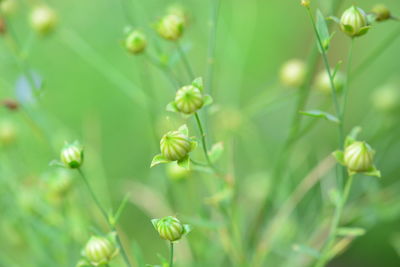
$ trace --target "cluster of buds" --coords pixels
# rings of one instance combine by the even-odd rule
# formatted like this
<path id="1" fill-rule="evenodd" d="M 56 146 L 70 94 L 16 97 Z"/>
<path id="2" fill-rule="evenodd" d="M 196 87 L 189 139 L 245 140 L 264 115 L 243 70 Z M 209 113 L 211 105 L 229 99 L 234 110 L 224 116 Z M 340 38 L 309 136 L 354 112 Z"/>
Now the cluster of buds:
<path id="1" fill-rule="evenodd" d="M 152 223 L 154 227 L 159 234 L 161 238 L 171 242 L 175 242 L 180 240 L 180 239 L 191 231 L 191 229 L 190 225 L 184 224 L 182 224 L 176 217 L 170 216 L 168 216 L 161 219 L 155 219 L 151 220 Z"/>
<path id="2" fill-rule="evenodd" d="M 61 162 L 65 167 L 73 169 L 77 169 L 80 168 L 83 163 L 84 157 L 83 147 L 77 141 L 71 144 L 67 143 L 66 143 L 61 151 L 60 156 Z"/>
<path id="3" fill-rule="evenodd" d="M 203 94 L 203 82 L 202 78 L 197 78 L 189 85 L 184 86 L 177 91 L 174 101 L 170 102 L 167 106 L 167 111 L 178 112 L 188 115 L 192 114 L 196 112 L 203 107 L 208 105 L 212 103 L 212 99 L 211 96 Z"/>
<path id="4" fill-rule="evenodd" d="M 320 72 L 319 72 L 316 77 L 314 83 L 314 88 L 319 91 L 326 94 L 330 94 L 332 91 L 330 79 L 329 74 L 324 70 Z M 337 71 L 335 75 L 333 80 L 336 91 L 339 93 L 341 92 L 345 84 L 345 76 L 343 72 L 339 71 Z"/>
<path id="5" fill-rule="evenodd" d="M 368 20 L 367 15 L 361 8 L 354 6 L 353 6 L 346 10 L 345 10 L 340 20 L 340 27 L 343 32 L 352 38 L 361 36 L 367 33 L 370 27 L 369 24 Z"/>
<path id="6" fill-rule="evenodd" d="M 51 33 L 54 29 L 57 23 L 57 16 L 54 10 L 47 6 L 37 6 L 32 10 L 30 18 L 30 22 L 32 27 L 37 33 L 41 35 L 45 35 Z"/>
<path id="7" fill-rule="evenodd" d="M 112 259 L 118 255 L 119 250 L 116 244 L 115 237 L 115 233 L 112 233 L 106 236 L 92 236 L 87 243 L 84 248 L 82 252 L 83 259 L 78 263 L 78 266 L 100 266 L 108 264 Z"/>
<path id="8" fill-rule="evenodd" d="M 184 19 L 180 16 L 173 14 L 169 14 L 160 19 L 156 25 L 156 29 L 160 36 L 165 39 L 167 40 L 174 41 L 178 40 L 182 35 L 184 30 L 185 24 Z"/>
<path id="9" fill-rule="evenodd" d="M 147 41 L 146 37 L 142 32 L 138 30 L 134 30 L 129 34 L 125 40 L 125 47 L 129 52 L 133 54 L 137 54 L 141 53 L 145 50 L 147 45 Z"/>
<path id="10" fill-rule="evenodd" d="M 375 152 L 370 145 L 363 141 L 357 141 L 352 134 L 346 138 L 344 151 L 337 150 L 333 154 L 340 164 L 341 164 L 347 168 L 349 175 L 353 175 L 359 173 L 366 175 L 380 177 L 380 172 L 376 168 L 373 161 Z M 356 127 L 356 133 L 358 130 Z"/>
<path id="11" fill-rule="evenodd" d="M 189 157 L 189 153 L 197 147 L 197 142 L 192 140 L 188 135 L 188 129 L 186 125 L 182 125 L 177 131 L 172 131 L 168 132 L 161 138 L 160 145 L 161 154 L 156 155 L 153 160 L 150 167 L 163 163 L 168 163 L 176 161 L 181 167 L 188 168 L 190 161 Z"/>
<path id="12" fill-rule="evenodd" d="M 281 68 L 280 73 L 280 80 L 283 85 L 290 87 L 296 88 L 302 85 L 304 82 L 306 74 L 306 65 L 302 60 L 296 59 L 292 59 L 283 64 Z"/>

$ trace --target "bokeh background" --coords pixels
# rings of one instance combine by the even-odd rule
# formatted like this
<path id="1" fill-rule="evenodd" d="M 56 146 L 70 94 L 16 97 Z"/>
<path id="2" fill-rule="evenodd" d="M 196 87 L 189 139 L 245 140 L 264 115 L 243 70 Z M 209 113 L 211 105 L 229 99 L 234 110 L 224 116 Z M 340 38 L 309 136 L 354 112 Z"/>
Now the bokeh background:
<path id="1" fill-rule="evenodd" d="M 218 240 L 218 232 L 226 223 L 213 210 L 210 222 L 201 218 L 211 206 L 207 186 L 215 178 L 209 174 L 195 171 L 179 181 L 167 174 L 165 166 L 149 167 L 152 157 L 159 152 L 158 141 L 164 132 L 187 122 L 192 135 L 198 135 L 193 119 L 166 112 L 164 107 L 174 96 L 175 91 L 162 71 L 150 63 L 146 55 L 132 56 L 122 45 L 128 27 L 142 29 L 149 38 L 148 53 L 168 59 L 170 66 L 184 84 L 190 82 L 177 53 L 175 44 L 158 38 L 151 25 L 173 4 L 180 4 L 187 11 L 188 23 L 181 43 L 197 76 L 205 76 L 208 64 L 207 54 L 213 1 L 110 0 L 50 1 L 19 1 L 14 13 L 7 16 L 7 25 L 17 38 L 23 59 L 42 89 L 30 99 L 31 90 L 4 36 L 0 36 L 0 99 L 17 99 L 22 106 L 18 111 L 0 110 L 1 127 L 15 127 L 16 136 L 14 142 L 1 145 L 0 182 L 0 266 L 73 266 L 80 259 L 80 251 L 91 234 L 97 231 L 106 232 L 107 228 L 76 173 L 72 171 L 73 183 L 67 194 L 55 197 L 51 193 L 52 179 L 58 175 L 58 167 L 49 167 L 49 162 L 57 158 L 65 141 L 79 140 L 85 147 L 85 172 L 103 203 L 114 210 L 128 193 L 129 201 L 119 221 L 119 229 L 134 264 L 159 263 L 158 253 L 167 258 L 168 248 L 153 229 L 149 219 L 174 214 L 195 228 L 184 242 L 177 244 L 177 266 L 238 266 Z M 308 247 L 317 248 L 334 211 L 330 196 L 334 183 L 335 168 L 327 158 L 338 146 L 335 124 L 307 117 L 300 118 L 304 126 L 316 120 L 308 132 L 299 139 L 281 166 L 279 179 L 273 175 L 273 169 L 290 130 L 299 90 L 280 85 L 279 71 L 283 63 L 292 58 L 306 60 L 315 40 L 307 14 L 298 1 L 222 0 L 220 5 L 212 87 L 205 89 L 214 97 L 214 104 L 201 113 L 207 127 L 209 143 L 223 141 L 225 149 L 218 166 L 235 178 L 237 208 L 234 217 L 243 245 L 264 197 L 277 191 L 267 214 L 267 221 L 272 220 L 290 194 L 315 166 L 325 161 L 330 167 L 321 174 L 320 181 L 310 189 L 291 215 L 281 224 L 271 250 L 263 266 L 308 266 L 312 260 Z M 383 174 L 381 179 L 359 175 L 355 180 L 342 224 L 365 229 L 365 235 L 345 240 L 342 251 L 330 266 L 396 267 L 400 265 L 400 146 L 399 109 L 383 110 L 374 106 L 373 93 L 383 86 L 394 86 L 400 97 L 400 38 L 395 38 L 376 55 L 372 55 L 388 36 L 400 35 L 400 22 L 391 21 L 374 25 L 369 33 L 355 41 L 353 69 L 364 68 L 351 81 L 345 129 L 347 133 L 355 126 L 362 126 L 360 138 L 367 141 L 376 151 L 376 164 Z M 29 13 L 34 6 L 43 2 L 55 9 L 58 15 L 58 23 L 54 32 L 45 38 L 36 35 L 29 25 Z M 332 64 L 347 57 L 349 39 L 333 24 L 334 37 L 328 54 Z M 331 97 L 311 88 L 306 109 L 319 108 L 332 112 Z M 340 12 L 354 3 L 368 11 L 378 1 L 374 0 L 341 1 Z M 389 7 L 395 15 L 400 15 L 400 3 L 396 0 L 379 0 Z M 332 1 L 311 1 L 328 16 Z M 123 264 L 119 256 L 111 265 L 119 266 Z M 195 157 L 202 159 L 201 151 L 195 151 Z M 249 247 L 243 255 L 253 254 Z"/>

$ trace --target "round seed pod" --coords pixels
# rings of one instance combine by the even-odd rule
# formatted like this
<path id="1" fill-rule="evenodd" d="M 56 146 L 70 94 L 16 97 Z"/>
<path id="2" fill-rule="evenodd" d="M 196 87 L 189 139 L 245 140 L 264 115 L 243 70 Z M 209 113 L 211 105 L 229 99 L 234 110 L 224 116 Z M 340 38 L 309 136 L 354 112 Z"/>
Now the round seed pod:
<path id="1" fill-rule="evenodd" d="M 172 242 L 181 239 L 185 231 L 183 224 L 176 218 L 172 216 L 168 216 L 158 220 L 158 221 L 155 225 L 155 227 L 159 234 L 161 238 Z"/>
<path id="2" fill-rule="evenodd" d="M 176 106 L 180 112 L 187 114 L 191 114 L 194 113 L 202 107 L 204 102 L 203 100 L 203 96 L 200 90 L 196 87 L 192 85 L 188 85 L 183 87 L 178 90 L 176 94 L 175 101 Z"/>
<path id="3" fill-rule="evenodd" d="M 376 15 L 375 20 L 379 22 L 381 22 L 387 20 L 391 18 L 391 14 L 390 10 L 384 5 L 382 4 L 378 4 L 374 6 L 371 11 Z"/>
<path id="4" fill-rule="evenodd" d="M 357 172 L 366 172 L 373 167 L 373 159 L 374 153 L 370 146 L 366 142 L 356 141 L 350 145 L 345 148 L 344 157 L 344 161 L 345 165 L 350 171 Z"/>
<path id="5" fill-rule="evenodd" d="M 137 54 L 141 53 L 145 50 L 147 45 L 147 41 L 146 37 L 141 31 L 135 30 L 128 35 L 125 41 L 125 46 L 128 51 L 133 54 Z"/>
<path id="6" fill-rule="evenodd" d="M 83 163 L 84 155 L 82 146 L 77 143 L 72 143 L 74 144 L 66 144 L 62 150 L 61 149 L 60 157 L 61 161 L 65 166 L 70 168 L 73 169 L 80 168 Z"/>
<path id="7" fill-rule="evenodd" d="M 356 37 L 361 36 L 367 33 L 368 29 L 368 21 L 366 13 L 360 8 L 353 6 L 346 10 L 345 10 L 341 18 L 340 23 L 340 27 L 342 31 L 346 34 L 351 37 Z"/>
<path id="8" fill-rule="evenodd" d="M 174 14 L 169 14 L 164 17 L 158 22 L 157 27 L 156 26 L 157 31 L 161 37 L 167 40 L 174 41 L 178 40 L 182 35 L 184 30 L 184 21 L 181 17 Z"/>
<path id="9" fill-rule="evenodd" d="M 116 246 L 112 241 L 105 237 L 99 236 L 92 236 L 86 245 L 83 253 L 86 258 L 90 263 L 91 265 L 96 266 L 107 264 L 118 254 L 118 250 Z"/>
<path id="10" fill-rule="evenodd" d="M 170 131 L 163 136 L 160 142 L 160 146 L 161 154 L 167 159 L 171 161 L 178 161 L 186 157 L 186 155 L 190 152 L 191 148 L 191 143 L 188 136 L 186 136 L 180 132 L 176 131 Z"/>
<path id="11" fill-rule="evenodd" d="M 57 16 L 54 10 L 47 6 L 36 6 L 32 11 L 30 17 L 30 23 L 32 27 L 38 34 L 43 35 L 49 34 L 49 33 L 53 31 L 57 23 Z"/>

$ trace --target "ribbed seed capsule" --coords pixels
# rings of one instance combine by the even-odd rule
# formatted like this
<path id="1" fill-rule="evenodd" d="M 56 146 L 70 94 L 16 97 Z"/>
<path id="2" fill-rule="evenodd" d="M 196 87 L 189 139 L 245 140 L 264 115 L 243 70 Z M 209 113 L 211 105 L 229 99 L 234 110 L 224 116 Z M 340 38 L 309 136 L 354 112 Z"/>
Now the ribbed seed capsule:
<path id="1" fill-rule="evenodd" d="M 99 236 L 92 236 L 86 245 L 84 249 L 84 255 L 91 265 L 98 266 L 105 264 L 108 264 L 111 260 L 114 257 L 118 254 L 118 250 L 114 244 L 108 238 Z"/>
<path id="2" fill-rule="evenodd" d="M 180 112 L 187 114 L 191 114 L 195 112 L 202 107 L 204 102 L 203 100 L 203 96 L 200 90 L 201 89 L 199 89 L 192 85 L 188 85 L 183 87 L 178 90 L 176 94 L 175 101 L 176 106 Z"/>
<path id="3" fill-rule="evenodd" d="M 55 28 L 57 21 L 57 16 L 53 9 L 50 8 L 46 6 L 39 6 L 35 8 L 34 8 L 31 14 L 30 20 L 32 28 L 40 34 L 43 35 L 50 33 Z"/>
<path id="4" fill-rule="evenodd" d="M 83 149 L 79 144 L 75 143 L 73 144 L 66 144 L 62 150 L 60 156 L 61 162 L 67 167 L 74 169 L 74 168 L 78 168 L 82 165 L 84 156 L 83 155 Z"/>
<path id="5" fill-rule="evenodd" d="M 181 223 L 177 218 L 171 216 L 167 216 L 159 220 L 156 225 L 156 228 L 161 238 L 173 242 L 171 241 L 176 241 L 180 239 L 184 233 L 184 227 Z"/>
<path id="6" fill-rule="evenodd" d="M 368 20 L 365 12 L 360 8 L 353 6 L 352 6 L 344 12 L 341 18 L 340 23 L 341 30 L 348 35 L 352 37 L 355 37 L 363 35 L 368 32 Z"/>
<path id="7" fill-rule="evenodd" d="M 178 131 L 170 131 L 163 136 L 160 142 L 160 148 L 162 155 L 166 158 L 171 161 L 181 160 L 182 159 L 190 152 L 191 148 L 191 143 L 188 137 Z"/>
<path id="8" fill-rule="evenodd" d="M 344 157 L 344 162 L 347 167 L 350 171 L 357 172 L 366 172 L 370 170 L 373 166 L 373 157 L 374 153 L 370 146 L 366 142 L 356 141 L 350 145 L 345 148 Z"/>
<path id="9" fill-rule="evenodd" d="M 174 41 L 178 39 L 182 36 L 184 28 L 184 20 L 179 16 L 173 14 L 169 14 L 160 20 L 157 26 L 157 31 L 160 35 L 162 37 L 168 40 Z"/>

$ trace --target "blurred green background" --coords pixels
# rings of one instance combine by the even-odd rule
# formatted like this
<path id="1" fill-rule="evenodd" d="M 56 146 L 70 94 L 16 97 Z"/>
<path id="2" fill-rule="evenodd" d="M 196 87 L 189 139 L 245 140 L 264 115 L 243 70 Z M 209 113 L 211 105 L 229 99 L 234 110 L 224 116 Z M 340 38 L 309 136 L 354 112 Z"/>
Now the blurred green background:
<path id="1" fill-rule="evenodd" d="M 14 14 L 7 16 L 7 25 L 15 34 L 29 68 L 44 82 L 36 104 L 21 102 L 22 107 L 17 113 L 1 108 L 1 120 L 11 122 L 16 128 L 16 139 L 13 144 L 1 146 L 0 193 L 0 266 L 74 266 L 87 239 L 97 228 L 106 233 L 107 228 L 88 195 L 77 174 L 72 171 L 74 183 L 70 193 L 59 201 L 50 201 L 48 197 L 48 183 L 57 168 L 49 166 L 49 162 L 57 158 L 65 141 L 79 140 L 85 147 L 85 172 L 105 206 L 115 209 L 128 193 L 129 201 L 120 219 L 119 229 L 134 263 L 159 263 L 158 253 L 168 257 L 168 248 L 153 229 L 149 219 L 173 214 L 193 225 L 194 230 L 185 241 L 177 245 L 176 266 L 238 266 L 217 239 L 222 220 L 203 200 L 211 195 L 206 186 L 214 179 L 210 174 L 195 171 L 188 177 L 179 181 L 169 178 L 163 165 L 149 169 L 152 157 L 159 152 L 158 141 L 163 133 L 187 122 L 192 135 L 199 135 L 193 120 L 165 111 L 165 105 L 173 99 L 175 91 L 161 70 L 149 63 L 147 55 L 131 56 L 122 45 L 127 27 L 140 28 L 149 37 L 148 53 L 170 59 L 170 66 L 184 85 L 190 82 L 177 55 L 175 44 L 158 38 L 152 27 L 171 4 L 181 4 L 187 12 L 188 24 L 181 42 L 197 76 L 206 76 L 208 43 L 213 1 L 106 0 L 54 1 L 19 1 Z M 282 167 L 280 180 L 273 176 L 273 170 L 290 129 L 298 95 L 298 90 L 280 85 L 279 72 L 282 64 L 293 57 L 306 60 L 315 40 L 307 14 L 297 1 L 221 0 L 218 24 L 214 77 L 211 88 L 205 88 L 214 98 L 214 105 L 200 113 L 206 122 L 209 143 L 224 142 L 225 150 L 218 167 L 234 176 L 237 207 L 234 218 L 240 235 L 245 239 L 265 195 L 278 191 L 267 214 L 268 221 L 279 211 L 280 205 L 311 170 L 338 147 L 335 124 L 319 119 L 311 130 L 299 139 Z M 376 150 L 376 164 L 382 173 L 382 179 L 357 175 L 342 224 L 366 229 L 366 233 L 350 242 L 330 266 L 396 267 L 400 265 L 400 153 L 399 109 L 388 111 L 377 110 L 371 99 L 376 90 L 390 82 L 400 94 L 400 37 L 371 60 L 357 77 L 351 80 L 345 129 L 347 133 L 355 126 L 361 126 L 363 130 L 360 136 Z M 310 266 L 311 256 L 293 248 L 297 244 L 317 247 L 332 215 L 333 206 L 329 198 L 336 171 L 331 167 L 301 201 L 291 216 L 281 225 L 278 236 L 263 266 Z M 0 36 L 0 99 L 17 99 L 16 86 L 23 73 L 6 41 L 6 36 Z M 400 22 L 390 21 L 373 25 L 369 33 L 355 41 L 353 69 L 357 69 L 386 38 L 399 30 Z M 58 23 L 54 33 L 45 37 L 36 36 L 29 26 L 28 16 L 31 9 L 40 2 L 51 6 L 58 13 Z M 350 40 L 334 25 L 334 36 L 329 54 L 332 63 L 346 59 Z M 306 109 L 320 108 L 332 112 L 331 98 L 311 88 Z M 340 13 L 354 2 L 367 11 L 377 2 L 373 0 L 341 1 Z M 328 17 L 332 1 L 311 1 Z M 381 0 L 396 14 L 400 16 L 400 2 L 396 0 Z M 211 212 L 212 222 L 201 219 L 205 212 Z M 303 116 L 302 121 L 305 125 L 316 119 Z M 119 256 L 111 266 L 123 266 Z M 203 159 L 199 148 L 195 157 Z"/>

